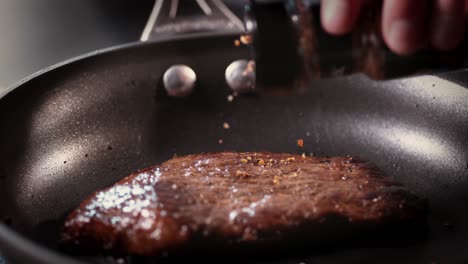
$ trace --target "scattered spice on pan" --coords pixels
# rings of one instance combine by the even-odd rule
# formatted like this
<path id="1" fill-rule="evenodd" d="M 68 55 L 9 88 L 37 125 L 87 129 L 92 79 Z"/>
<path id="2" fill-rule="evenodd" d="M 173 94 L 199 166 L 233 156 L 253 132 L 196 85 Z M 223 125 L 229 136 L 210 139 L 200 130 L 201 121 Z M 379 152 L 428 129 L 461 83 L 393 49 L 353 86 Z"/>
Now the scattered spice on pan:
<path id="1" fill-rule="evenodd" d="M 303 139 L 299 139 L 297 140 L 297 144 L 301 149 L 304 145 L 304 143 Z"/>
<path id="2" fill-rule="evenodd" d="M 223 128 L 226 129 L 230 129 L 230 127 L 229 123 L 225 122 L 223 124 Z"/>

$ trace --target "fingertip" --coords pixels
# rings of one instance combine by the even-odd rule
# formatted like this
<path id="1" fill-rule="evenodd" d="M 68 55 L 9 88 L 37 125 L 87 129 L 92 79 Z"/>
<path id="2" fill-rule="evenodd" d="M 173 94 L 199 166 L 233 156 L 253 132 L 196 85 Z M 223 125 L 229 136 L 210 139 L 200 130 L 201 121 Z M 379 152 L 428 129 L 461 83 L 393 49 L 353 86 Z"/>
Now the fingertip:
<path id="1" fill-rule="evenodd" d="M 410 55 L 414 53 L 421 48 L 423 44 L 419 39 L 423 37 L 417 32 L 419 27 L 416 27 L 410 22 L 403 20 L 398 20 L 393 22 L 389 29 L 384 31 L 384 38 L 389 48 L 396 54 L 405 56 Z"/>
<path id="2" fill-rule="evenodd" d="M 433 10 L 433 20 L 431 26 L 431 34 L 430 39 L 432 47 L 445 51 L 456 48 L 460 43 L 463 37 L 464 29 L 464 16 L 465 0 L 435 0 Z"/>
<path id="3" fill-rule="evenodd" d="M 321 10 L 320 15 L 322 25 L 325 30 L 329 33 L 335 35 L 339 35 L 347 33 L 351 31 L 355 24 L 361 7 L 361 0 L 323 0 L 321 6 Z"/>
<path id="4" fill-rule="evenodd" d="M 389 48 L 398 55 L 410 55 L 427 46 L 428 42 L 428 38 L 426 34 L 428 17 L 426 13 L 428 1 L 424 0 L 413 0 L 409 1 L 405 0 L 384 0 L 382 28 L 383 37 Z"/>
<path id="5" fill-rule="evenodd" d="M 439 30 L 435 30 L 433 34 L 431 36 L 431 46 L 436 49 L 443 51 L 448 51 L 457 48 L 460 44 L 463 38 L 463 30 L 461 30 L 455 29 L 457 30 L 452 30 L 453 33 L 448 37 L 447 36 L 443 31 Z M 439 25 L 438 26 L 434 26 L 439 28 L 443 27 Z"/>

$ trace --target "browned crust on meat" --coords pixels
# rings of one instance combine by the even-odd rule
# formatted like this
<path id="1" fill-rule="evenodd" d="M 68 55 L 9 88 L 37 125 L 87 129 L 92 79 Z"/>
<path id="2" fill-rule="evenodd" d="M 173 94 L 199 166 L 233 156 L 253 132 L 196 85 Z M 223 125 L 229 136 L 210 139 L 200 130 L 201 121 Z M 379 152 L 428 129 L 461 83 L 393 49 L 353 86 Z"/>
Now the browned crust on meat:
<path id="1" fill-rule="evenodd" d="M 64 225 L 63 240 L 65 244 L 92 247 L 104 250 L 111 250 L 126 254 L 143 255 L 157 255 L 166 250 L 185 247 L 196 240 L 207 240 L 227 241 L 238 244 L 247 244 L 265 241 L 278 241 L 297 231 L 300 227 L 312 236 L 322 227 L 330 228 L 328 224 L 334 216 L 345 220 L 344 230 L 359 226 L 383 226 L 387 224 L 411 221 L 421 215 L 421 200 L 410 194 L 399 185 L 365 162 L 349 157 L 318 158 L 287 154 L 244 152 L 223 152 L 183 156 L 171 159 L 158 166 L 141 170 L 125 178 L 108 188 L 94 193 L 69 215 Z M 319 232 L 326 235 L 328 228 Z"/>

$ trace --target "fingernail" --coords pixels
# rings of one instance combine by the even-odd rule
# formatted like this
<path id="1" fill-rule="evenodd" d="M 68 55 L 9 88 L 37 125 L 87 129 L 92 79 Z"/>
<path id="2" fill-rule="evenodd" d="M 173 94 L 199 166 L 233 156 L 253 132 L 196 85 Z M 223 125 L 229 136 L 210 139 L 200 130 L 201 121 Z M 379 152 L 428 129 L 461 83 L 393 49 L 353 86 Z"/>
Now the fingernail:
<path id="1" fill-rule="evenodd" d="M 439 49 L 445 50 L 453 48 L 457 46 L 460 40 L 460 27 L 462 27 L 462 22 L 458 23 L 450 16 L 443 15 L 438 17 L 434 20 L 433 29 L 431 38 L 432 45 Z"/>
<path id="2" fill-rule="evenodd" d="M 332 33 L 340 33 L 342 27 L 344 22 L 349 14 L 349 8 L 348 1 L 338 0 L 328 0 L 323 1 L 322 8 L 321 14 L 322 12 L 322 22 L 326 28 L 328 30 Z"/>
<path id="3" fill-rule="evenodd" d="M 407 19 L 397 19 L 391 23 L 389 29 L 387 41 L 391 49 L 401 55 L 409 55 L 415 51 L 422 46 L 423 41 L 421 32 L 422 28 L 418 27 L 415 22 Z"/>

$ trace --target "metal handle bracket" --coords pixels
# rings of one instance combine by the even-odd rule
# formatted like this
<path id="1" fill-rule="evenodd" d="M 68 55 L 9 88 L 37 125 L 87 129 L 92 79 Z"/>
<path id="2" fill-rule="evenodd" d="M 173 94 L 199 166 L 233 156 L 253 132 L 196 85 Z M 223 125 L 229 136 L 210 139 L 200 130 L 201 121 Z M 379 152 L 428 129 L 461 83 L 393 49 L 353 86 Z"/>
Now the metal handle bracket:
<path id="1" fill-rule="evenodd" d="M 176 36 L 187 35 L 193 35 L 211 33 L 237 33 L 242 34 L 244 31 L 244 23 L 220 0 L 198 0 L 194 1 L 178 0 L 156 0 L 151 14 L 140 39 L 142 41 L 169 39 Z"/>

